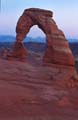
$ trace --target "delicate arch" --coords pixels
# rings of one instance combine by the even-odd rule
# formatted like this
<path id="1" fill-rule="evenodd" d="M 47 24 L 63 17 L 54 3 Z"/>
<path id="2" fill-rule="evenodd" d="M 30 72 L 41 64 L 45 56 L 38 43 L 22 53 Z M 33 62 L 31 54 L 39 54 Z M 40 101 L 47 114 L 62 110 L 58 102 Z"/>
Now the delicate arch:
<path id="1" fill-rule="evenodd" d="M 74 65 L 74 58 L 72 54 L 66 39 L 62 31 L 58 29 L 58 28 L 55 22 L 52 18 L 53 14 L 51 11 L 35 8 L 29 8 L 31 9 L 26 9 L 22 15 L 19 19 L 16 27 L 16 33 L 17 33 L 16 37 L 16 41 L 15 45 L 14 46 L 18 46 L 16 45 L 17 43 L 19 44 L 20 42 L 22 46 L 22 43 L 22 42 L 26 36 L 30 29 L 33 25 L 38 25 L 39 28 L 45 33 L 46 37 L 46 41 L 47 47 L 43 58 L 43 62 L 48 63 L 57 63 L 67 65 Z M 14 47 L 14 51 L 13 55 L 18 57 L 18 55 L 16 55 L 16 51 L 17 52 L 19 53 L 19 49 L 18 51 L 17 47 Z M 20 51 L 24 51 L 22 52 L 21 53 L 20 58 L 22 55 L 23 52 L 24 54 L 25 50 L 23 45 L 20 50 Z"/>

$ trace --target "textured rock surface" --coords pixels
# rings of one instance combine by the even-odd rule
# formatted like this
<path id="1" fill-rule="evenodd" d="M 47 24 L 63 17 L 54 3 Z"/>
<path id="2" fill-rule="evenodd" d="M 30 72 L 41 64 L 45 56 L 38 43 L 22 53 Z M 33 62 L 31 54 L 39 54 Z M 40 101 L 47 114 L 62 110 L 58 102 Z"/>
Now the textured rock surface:
<path id="1" fill-rule="evenodd" d="M 17 25 L 16 30 L 17 36 L 16 34 L 16 39 L 18 43 L 22 42 L 23 40 L 26 36 L 30 29 L 33 25 L 38 25 L 38 26 L 46 35 L 46 40 L 47 46 L 46 51 L 43 58 L 43 62 L 48 63 L 53 63 L 69 65 L 74 65 L 74 59 L 68 44 L 65 37 L 63 33 L 57 26 L 55 22 L 52 18 L 53 14 L 51 11 L 35 8 L 29 8 L 31 9 L 26 9 L 23 14 L 19 19 Z M 16 51 L 14 51 L 14 54 L 16 54 Z M 18 55 L 17 56 L 18 58 Z"/>
<path id="2" fill-rule="evenodd" d="M 30 52 L 28 57 L 26 63 L 21 62 L 17 61 L 9 61 L 1 59 L 0 60 L 0 69 L 1 67 L 0 74 L 0 119 L 3 120 L 59 120 L 78 120 L 78 80 L 76 77 L 76 73 L 73 66 L 68 66 L 53 64 L 45 66 L 45 63 L 44 65 L 40 65 L 36 63 L 39 62 L 40 62 L 42 54 L 41 55 L 37 53 L 31 52 Z M 33 60 L 34 58 L 34 62 Z"/>
<path id="3" fill-rule="evenodd" d="M 27 56 L 26 51 L 26 49 L 23 44 L 23 43 L 16 42 L 13 49 L 15 54 L 14 53 L 14 57 L 18 57 L 22 60 L 26 59 L 26 54 Z"/>

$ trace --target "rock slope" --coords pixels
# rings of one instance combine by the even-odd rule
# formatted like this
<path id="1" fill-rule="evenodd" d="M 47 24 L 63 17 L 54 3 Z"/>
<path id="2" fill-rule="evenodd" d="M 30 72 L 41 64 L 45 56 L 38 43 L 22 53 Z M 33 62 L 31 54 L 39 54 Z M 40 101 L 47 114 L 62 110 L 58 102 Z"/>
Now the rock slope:
<path id="1" fill-rule="evenodd" d="M 29 52 L 29 56 L 27 59 L 26 63 L 24 62 L 25 63 L 18 61 L 9 61 L 1 59 L 0 60 L 0 69 L 1 67 L 0 74 L 0 119 L 3 120 L 28 120 L 32 120 L 36 119 L 41 120 L 48 120 L 52 119 L 57 120 L 74 120 L 72 119 L 77 120 L 78 118 L 78 92 L 78 86 L 77 77 L 75 71 L 72 66 L 68 67 L 68 66 L 52 64 L 48 64 L 48 65 L 40 63 L 41 58 L 40 55 L 33 53 Z"/>

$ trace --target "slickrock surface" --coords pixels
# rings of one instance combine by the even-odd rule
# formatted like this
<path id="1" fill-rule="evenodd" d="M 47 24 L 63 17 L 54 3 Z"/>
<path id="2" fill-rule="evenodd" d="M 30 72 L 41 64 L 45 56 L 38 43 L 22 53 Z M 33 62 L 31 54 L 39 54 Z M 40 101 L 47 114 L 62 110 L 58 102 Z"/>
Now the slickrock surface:
<path id="1" fill-rule="evenodd" d="M 40 64 L 40 62 L 41 58 L 39 54 L 35 53 L 29 53 L 29 57 L 27 59 L 26 63 L 21 62 L 17 61 L 9 61 L 1 59 L 0 60 L 0 106 L 0 119 L 3 120 L 49 120 L 78 120 L 78 82 L 77 77 L 75 71 L 72 67 L 62 65 L 50 64 L 52 65 L 48 64 L 47 66 L 44 64 Z"/>

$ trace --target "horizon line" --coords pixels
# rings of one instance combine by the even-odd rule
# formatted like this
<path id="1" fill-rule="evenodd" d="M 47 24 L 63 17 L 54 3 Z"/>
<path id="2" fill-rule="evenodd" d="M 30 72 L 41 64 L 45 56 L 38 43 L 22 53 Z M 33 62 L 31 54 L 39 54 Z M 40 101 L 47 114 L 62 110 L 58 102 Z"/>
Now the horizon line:
<path id="1" fill-rule="evenodd" d="M 16 37 L 16 35 L 8 34 L 1 34 L 0 36 L 9 36 Z M 35 36 L 37 37 L 31 36 L 25 36 L 28 37 L 35 38 L 42 37 L 40 38 L 44 38 L 46 37 L 40 36 Z M 76 39 L 77 41 L 77 37 L 66 37 L 65 35 L 66 39 Z"/>

